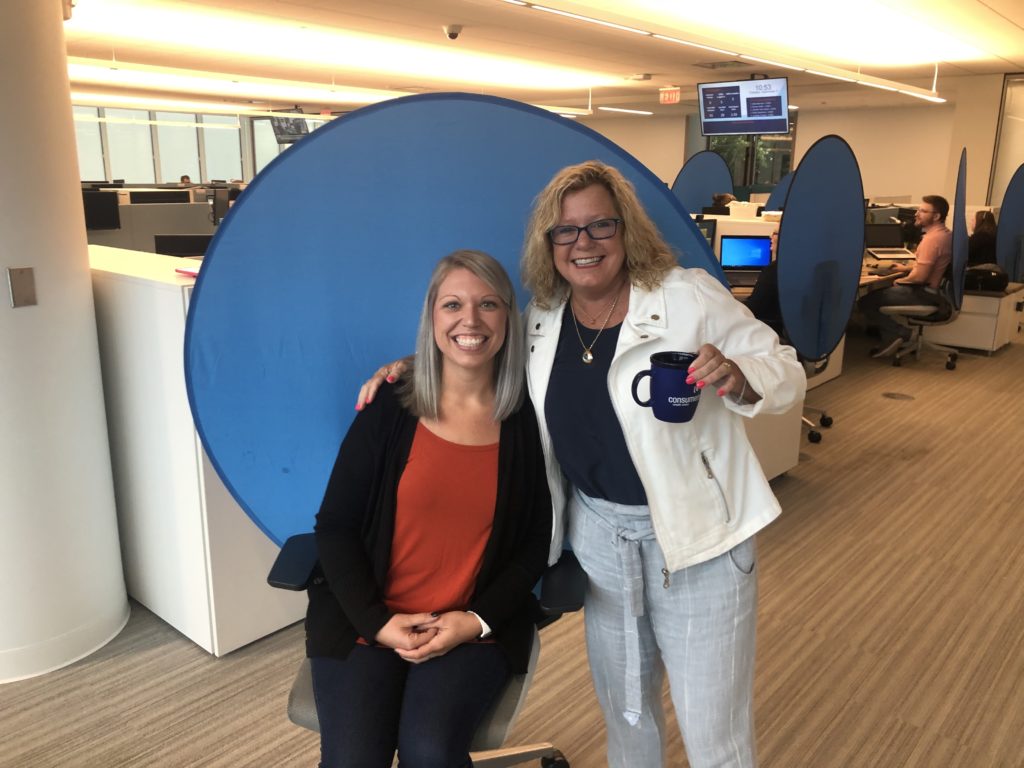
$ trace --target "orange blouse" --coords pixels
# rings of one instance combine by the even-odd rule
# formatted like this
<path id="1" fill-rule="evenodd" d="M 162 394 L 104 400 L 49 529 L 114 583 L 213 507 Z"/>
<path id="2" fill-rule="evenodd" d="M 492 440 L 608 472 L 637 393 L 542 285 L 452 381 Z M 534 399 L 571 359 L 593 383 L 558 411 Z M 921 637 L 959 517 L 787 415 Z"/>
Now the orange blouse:
<path id="1" fill-rule="evenodd" d="M 497 494 L 499 444 L 469 446 L 452 443 L 434 434 L 420 423 L 417 427 L 409 457 L 397 489 L 396 515 L 390 562 L 384 597 L 385 603 L 394 613 L 441 612 L 464 609 L 469 605 L 493 523 Z"/>

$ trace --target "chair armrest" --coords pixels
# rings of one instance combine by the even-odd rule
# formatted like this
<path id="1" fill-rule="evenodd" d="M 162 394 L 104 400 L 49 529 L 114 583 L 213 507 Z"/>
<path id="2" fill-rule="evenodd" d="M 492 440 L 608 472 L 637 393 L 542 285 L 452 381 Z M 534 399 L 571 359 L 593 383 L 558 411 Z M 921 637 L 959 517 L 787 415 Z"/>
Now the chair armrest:
<path id="1" fill-rule="evenodd" d="M 292 535 L 285 542 L 277 556 L 267 578 L 268 583 L 273 587 L 297 591 L 305 590 L 310 584 L 318 559 L 315 537 L 313 533 Z"/>
<path id="2" fill-rule="evenodd" d="M 576 611 L 582 608 L 588 579 L 572 550 L 564 550 L 559 560 L 545 570 L 541 582 L 540 609 L 546 616 L 557 616 L 563 613 Z"/>

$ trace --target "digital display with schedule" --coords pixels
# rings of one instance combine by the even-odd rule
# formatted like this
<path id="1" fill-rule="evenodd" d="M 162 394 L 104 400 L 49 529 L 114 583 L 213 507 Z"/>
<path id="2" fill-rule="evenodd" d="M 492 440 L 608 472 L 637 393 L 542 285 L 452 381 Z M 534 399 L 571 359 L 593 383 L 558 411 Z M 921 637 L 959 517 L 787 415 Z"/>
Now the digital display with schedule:
<path id="1" fill-rule="evenodd" d="M 773 78 L 768 79 L 698 84 L 702 135 L 770 134 L 789 133 L 788 102 L 788 82 L 786 78 Z"/>

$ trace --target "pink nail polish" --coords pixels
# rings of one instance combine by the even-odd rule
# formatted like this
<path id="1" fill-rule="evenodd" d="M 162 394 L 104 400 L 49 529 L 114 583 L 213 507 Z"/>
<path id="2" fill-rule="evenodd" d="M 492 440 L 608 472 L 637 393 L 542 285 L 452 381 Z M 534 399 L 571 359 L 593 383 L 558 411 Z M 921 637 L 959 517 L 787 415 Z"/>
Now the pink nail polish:
<path id="1" fill-rule="evenodd" d="M 389 383 L 393 383 L 395 380 L 394 375 L 390 375 L 386 377 L 386 381 Z"/>
<path id="2" fill-rule="evenodd" d="M 685 382 L 688 384 L 692 385 L 694 382 L 694 377 L 691 375 L 686 378 Z"/>
<path id="3" fill-rule="evenodd" d="M 361 405 L 363 404 L 358 404 L 355 406 L 355 410 L 357 411 L 361 411 L 363 406 Z"/>
<path id="4" fill-rule="evenodd" d="M 721 397 L 725 395 L 725 391 L 723 387 L 723 389 L 718 389 L 717 394 L 720 398 Z"/>
<path id="5" fill-rule="evenodd" d="M 705 381 L 701 380 L 702 381 L 698 381 L 696 386 L 701 389 L 705 387 L 706 383 Z"/>

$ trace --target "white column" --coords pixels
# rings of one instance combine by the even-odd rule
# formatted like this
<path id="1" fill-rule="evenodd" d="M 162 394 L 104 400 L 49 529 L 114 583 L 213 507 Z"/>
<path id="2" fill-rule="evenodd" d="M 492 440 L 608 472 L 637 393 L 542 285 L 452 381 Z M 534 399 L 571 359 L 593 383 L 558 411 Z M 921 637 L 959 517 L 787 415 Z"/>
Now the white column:
<path id="1" fill-rule="evenodd" d="M 123 628 L 129 615 L 119 549 L 95 322 L 67 72 L 60 0 L 17 0 L 5 6 L 4 22 L 0 26 L 0 79 L 0 468 L 0 683 L 31 676 L 67 665 L 104 645 Z M 7 268 L 32 268 L 38 305 L 12 308 Z"/>

